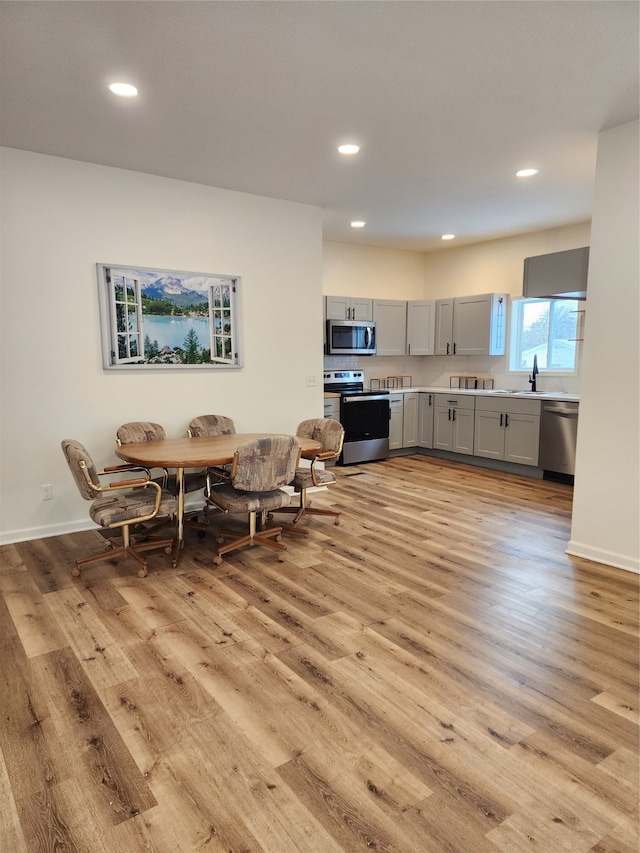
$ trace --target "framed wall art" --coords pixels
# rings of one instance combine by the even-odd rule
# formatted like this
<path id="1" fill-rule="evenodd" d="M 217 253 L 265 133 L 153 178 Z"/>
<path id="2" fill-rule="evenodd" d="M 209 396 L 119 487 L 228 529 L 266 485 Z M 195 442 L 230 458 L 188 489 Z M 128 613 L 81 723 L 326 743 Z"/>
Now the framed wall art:
<path id="1" fill-rule="evenodd" d="M 211 368 L 241 367 L 239 331 L 240 277 L 106 264 L 97 264 L 103 356 L 103 364 L 106 369 Z"/>

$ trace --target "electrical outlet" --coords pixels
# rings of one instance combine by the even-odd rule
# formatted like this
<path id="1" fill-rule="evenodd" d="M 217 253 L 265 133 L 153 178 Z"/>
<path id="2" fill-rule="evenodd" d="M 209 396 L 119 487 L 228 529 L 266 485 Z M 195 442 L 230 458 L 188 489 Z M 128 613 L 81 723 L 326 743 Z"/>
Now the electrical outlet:
<path id="1" fill-rule="evenodd" d="M 308 375 L 307 378 L 307 387 L 317 387 L 317 376 L 315 375 Z"/>
<path id="2" fill-rule="evenodd" d="M 48 500 L 53 500 L 53 484 L 43 484 L 41 487 L 41 498 L 43 501 Z"/>

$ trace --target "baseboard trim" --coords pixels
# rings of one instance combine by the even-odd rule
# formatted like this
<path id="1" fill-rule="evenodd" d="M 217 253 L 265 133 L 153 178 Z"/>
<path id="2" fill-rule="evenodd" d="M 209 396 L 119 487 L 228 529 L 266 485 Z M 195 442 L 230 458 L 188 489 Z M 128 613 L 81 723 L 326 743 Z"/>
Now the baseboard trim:
<path id="1" fill-rule="evenodd" d="M 0 545 L 7 545 L 27 541 L 80 532 L 88 530 L 100 530 L 90 518 L 82 521 L 75 521 L 35 528 L 25 528 L 16 530 L 6 531 L 0 534 Z"/>
<path id="2" fill-rule="evenodd" d="M 586 559 L 630 572 L 640 574 L 640 562 L 637 557 L 614 553 L 604 551 L 574 540 L 570 540 L 566 549 L 566 554 Z"/>

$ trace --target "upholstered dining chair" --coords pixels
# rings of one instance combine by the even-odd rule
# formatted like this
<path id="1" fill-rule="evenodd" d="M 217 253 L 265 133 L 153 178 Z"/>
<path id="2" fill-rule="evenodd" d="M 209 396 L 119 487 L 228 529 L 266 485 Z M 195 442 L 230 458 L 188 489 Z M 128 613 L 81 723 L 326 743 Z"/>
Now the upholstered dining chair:
<path id="1" fill-rule="evenodd" d="M 246 545 L 263 545 L 277 551 L 279 560 L 284 561 L 283 551 L 288 547 L 280 541 L 281 528 L 276 526 L 266 528 L 264 524 L 266 513 L 289 503 L 290 494 L 281 490 L 292 481 L 299 459 L 300 453 L 299 445 L 294 436 L 276 435 L 252 440 L 240 446 L 235 453 L 229 481 L 224 482 L 215 488 L 207 499 L 210 504 L 227 514 L 249 513 L 249 527 L 246 533 L 224 528 L 220 530 L 217 552 L 213 561 L 218 565 L 222 563 L 222 555 Z M 262 519 L 258 530 L 258 514 Z M 223 544 L 228 536 L 231 540 Z"/>
<path id="2" fill-rule="evenodd" d="M 294 476 L 289 484 L 300 497 L 298 506 L 286 506 L 273 511 L 294 514 L 291 524 L 279 523 L 283 530 L 307 536 L 310 531 L 306 528 L 297 526 L 300 518 L 307 514 L 324 515 L 334 517 L 334 524 L 339 524 L 341 512 L 336 510 L 312 507 L 307 497 L 307 490 L 312 487 L 327 486 L 335 481 L 335 475 L 329 470 L 318 468 L 317 463 L 337 459 L 341 452 L 344 439 L 344 429 L 338 420 L 327 418 L 318 418 L 303 420 L 298 426 L 296 432 L 297 436 L 311 438 L 321 443 L 321 449 L 312 460 L 310 467 L 297 467 Z M 269 518 L 273 517 L 271 512 Z"/>
<path id="3" fill-rule="evenodd" d="M 150 521 L 161 515 L 174 515 L 177 510 L 176 498 L 151 479 L 148 470 L 125 464 L 108 467 L 101 471 L 97 470 L 91 457 L 83 445 L 78 441 L 67 439 L 61 442 L 63 452 L 80 493 L 85 500 L 92 502 L 89 510 L 90 518 L 103 529 L 119 529 L 122 535 L 120 540 L 109 540 L 104 550 L 75 560 L 72 576 L 79 577 L 81 566 L 94 562 L 113 559 L 122 556 L 133 558 L 139 567 L 138 577 L 147 577 L 147 561 L 141 553 L 162 547 L 166 553 L 171 553 L 174 540 L 170 538 L 162 539 L 148 539 L 145 533 L 145 541 L 133 544 L 131 537 L 131 529 L 134 525 Z M 115 474 L 137 476 L 103 485 L 101 478 Z"/>
<path id="4" fill-rule="evenodd" d="M 128 422 L 119 427 L 116 434 L 116 441 L 119 446 L 143 441 L 164 440 L 168 437 L 165 429 L 159 424 L 152 422 Z M 184 495 L 203 490 L 207 487 L 207 471 L 184 471 Z M 162 478 L 153 478 L 175 496 L 179 493 L 175 475 L 171 475 L 164 468 Z M 206 524 L 196 521 L 200 511 L 185 513 L 184 525 L 199 530 L 198 536 L 204 537 Z M 154 532 L 174 522 L 169 519 L 159 521 L 146 529 L 146 533 Z"/>
<path id="5" fill-rule="evenodd" d="M 198 416 L 192 419 L 188 427 L 188 436 L 192 438 L 237 434 L 237 429 L 233 419 L 227 416 L 210 414 Z M 207 470 L 207 484 L 205 488 L 205 497 L 208 497 L 212 486 L 229 479 L 231 470 L 231 464 L 220 466 L 210 466 Z"/>

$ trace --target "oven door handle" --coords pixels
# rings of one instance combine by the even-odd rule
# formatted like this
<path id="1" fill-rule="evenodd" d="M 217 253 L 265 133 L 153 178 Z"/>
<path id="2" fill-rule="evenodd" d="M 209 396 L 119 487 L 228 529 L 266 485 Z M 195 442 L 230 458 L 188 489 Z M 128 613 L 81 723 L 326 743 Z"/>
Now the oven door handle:
<path id="1" fill-rule="evenodd" d="M 380 401 L 389 400 L 389 394 L 383 395 L 385 394 L 377 395 L 374 394 L 370 395 L 369 394 L 361 395 L 363 394 L 355 396 L 346 396 L 342 397 L 342 403 L 350 403 L 362 401 Z"/>

